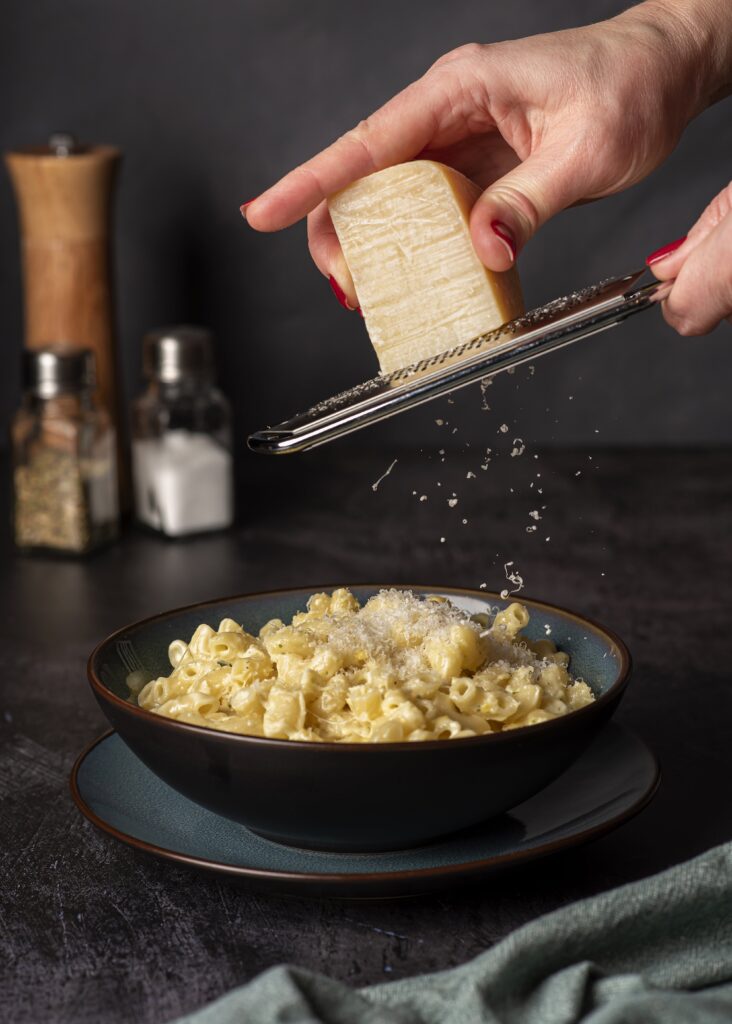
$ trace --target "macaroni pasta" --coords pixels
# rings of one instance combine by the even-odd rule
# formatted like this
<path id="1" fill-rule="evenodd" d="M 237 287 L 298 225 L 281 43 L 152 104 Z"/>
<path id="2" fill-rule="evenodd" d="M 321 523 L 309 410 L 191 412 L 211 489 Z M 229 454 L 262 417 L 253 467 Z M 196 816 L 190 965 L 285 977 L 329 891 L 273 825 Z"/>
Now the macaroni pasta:
<path id="1" fill-rule="evenodd" d="M 223 619 L 216 629 L 201 623 L 189 641 L 175 640 L 168 650 L 173 672 L 144 684 L 136 699 L 141 707 L 180 721 L 243 734 L 304 741 L 387 742 L 454 739 L 528 726 L 566 714 L 595 700 L 588 684 L 568 674 L 568 657 L 547 640 L 529 641 L 520 633 L 530 620 L 526 607 L 515 602 L 493 616 L 467 614 L 439 596 L 420 598 L 407 591 L 383 590 L 361 607 L 347 588 L 311 596 L 306 611 L 295 615 L 290 624 L 271 619 L 254 637 L 232 619 Z"/>

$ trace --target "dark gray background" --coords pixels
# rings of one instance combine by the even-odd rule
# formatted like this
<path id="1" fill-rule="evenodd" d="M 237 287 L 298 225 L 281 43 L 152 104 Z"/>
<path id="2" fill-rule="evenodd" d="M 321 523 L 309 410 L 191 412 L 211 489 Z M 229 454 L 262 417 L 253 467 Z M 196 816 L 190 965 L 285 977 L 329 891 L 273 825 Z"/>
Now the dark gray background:
<path id="1" fill-rule="evenodd" d="M 4 0 L 0 38 L 0 141 L 3 149 L 44 139 L 53 129 L 71 129 L 86 141 L 116 143 L 125 153 L 116 204 L 116 285 L 127 396 L 138 389 L 139 343 L 144 330 L 183 319 L 211 325 L 216 330 L 224 386 L 236 402 L 239 433 L 286 416 L 304 405 L 373 374 L 376 365 L 361 320 L 342 311 L 308 257 L 303 224 L 276 236 L 257 235 L 243 223 L 237 207 L 379 105 L 449 48 L 471 40 L 486 41 L 572 26 L 615 14 L 625 5 L 611 0 L 516 0 L 512 3 L 369 0 L 367 4 L 282 0 L 131 0 L 99 3 L 94 0 Z M 732 369 L 732 338 L 727 325 L 705 340 L 679 339 L 654 311 L 616 331 L 540 362 L 529 388 L 505 378 L 493 387 L 490 420 L 480 410 L 477 390 L 463 393 L 449 412 L 462 429 L 449 440 L 492 437 L 503 420 L 534 445 L 703 444 L 732 441 L 727 383 Z M 681 235 L 732 173 L 732 137 L 729 100 L 701 116 L 664 167 L 629 193 L 562 214 L 533 241 L 520 261 L 527 299 L 532 306 L 614 272 L 630 271 L 653 249 Z M 0 185 L 0 325 L 6 371 L 0 377 L 0 418 L 6 422 L 18 401 L 17 370 L 21 339 L 21 304 L 15 208 L 6 174 Z M 357 439 L 361 444 L 437 444 L 434 409 L 404 416 Z"/>

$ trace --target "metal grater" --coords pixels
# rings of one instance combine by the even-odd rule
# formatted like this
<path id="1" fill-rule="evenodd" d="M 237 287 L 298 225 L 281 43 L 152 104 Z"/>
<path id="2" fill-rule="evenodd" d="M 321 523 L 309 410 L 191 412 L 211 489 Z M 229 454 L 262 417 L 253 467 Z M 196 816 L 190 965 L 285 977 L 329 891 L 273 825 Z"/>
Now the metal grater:
<path id="1" fill-rule="evenodd" d="M 668 294 L 670 283 L 654 281 L 638 286 L 638 281 L 646 273 L 645 269 L 620 277 L 611 278 L 551 302 L 449 351 L 362 383 L 325 400 L 284 422 L 249 435 L 248 444 L 254 452 L 278 454 L 307 450 L 480 380 L 617 325 L 630 316 L 654 305 Z"/>

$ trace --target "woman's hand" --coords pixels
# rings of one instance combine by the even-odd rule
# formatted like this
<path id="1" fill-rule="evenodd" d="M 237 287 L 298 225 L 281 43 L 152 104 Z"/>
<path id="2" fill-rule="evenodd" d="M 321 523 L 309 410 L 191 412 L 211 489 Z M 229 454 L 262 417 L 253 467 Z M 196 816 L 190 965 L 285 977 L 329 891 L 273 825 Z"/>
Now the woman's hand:
<path id="1" fill-rule="evenodd" d="M 732 322 L 732 182 L 711 201 L 685 238 L 669 245 L 651 255 L 647 261 L 652 272 L 661 280 L 674 280 L 672 289 L 662 304 L 664 316 L 668 323 L 682 335 L 699 335 L 711 332 L 724 318 Z"/>
<path id="2" fill-rule="evenodd" d="M 717 24 L 689 21 L 689 8 L 702 0 L 650 0 L 618 17 L 589 27 L 494 44 L 464 46 L 442 57 L 426 74 L 341 138 L 241 209 L 252 227 L 263 231 L 280 230 L 308 214 L 310 252 L 322 272 L 340 285 L 351 308 L 358 300 L 323 199 L 358 178 L 384 167 L 418 157 L 436 159 L 457 168 L 485 189 L 471 215 L 471 234 L 477 253 L 486 266 L 496 271 L 507 270 L 524 244 L 545 221 L 568 205 L 615 193 L 642 179 L 671 152 L 688 121 L 709 103 L 720 85 L 714 62 L 703 53 Z"/>

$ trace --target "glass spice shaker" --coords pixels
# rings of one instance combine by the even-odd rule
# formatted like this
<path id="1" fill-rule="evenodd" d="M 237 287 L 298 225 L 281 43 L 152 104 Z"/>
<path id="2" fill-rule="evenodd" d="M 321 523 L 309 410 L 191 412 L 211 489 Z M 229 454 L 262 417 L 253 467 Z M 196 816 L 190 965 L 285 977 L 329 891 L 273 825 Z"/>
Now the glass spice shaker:
<path id="1" fill-rule="evenodd" d="M 47 346 L 23 351 L 24 394 L 22 404 L 12 423 L 15 542 L 19 549 L 84 554 L 115 538 L 119 527 L 115 433 L 106 410 L 94 398 L 95 364 L 93 351 L 62 346 Z"/>
<path id="2" fill-rule="evenodd" d="M 143 339 L 143 370 L 149 382 L 146 391 L 133 403 L 132 456 L 136 519 L 141 523 L 171 538 L 226 528 L 233 522 L 234 512 L 230 405 L 215 385 L 212 335 L 206 329 L 192 326 L 179 326 L 149 333 Z"/>

